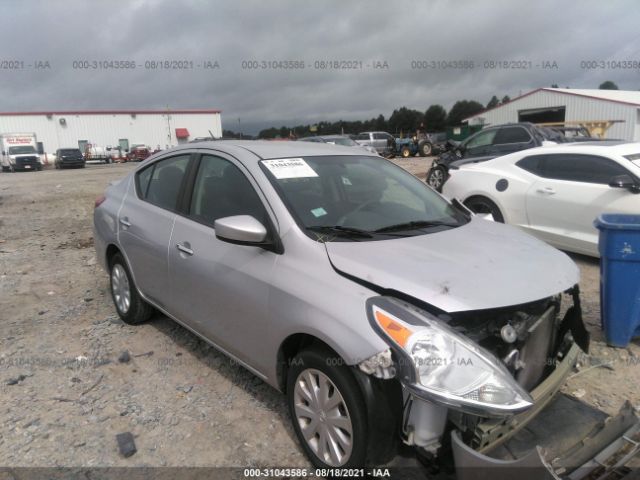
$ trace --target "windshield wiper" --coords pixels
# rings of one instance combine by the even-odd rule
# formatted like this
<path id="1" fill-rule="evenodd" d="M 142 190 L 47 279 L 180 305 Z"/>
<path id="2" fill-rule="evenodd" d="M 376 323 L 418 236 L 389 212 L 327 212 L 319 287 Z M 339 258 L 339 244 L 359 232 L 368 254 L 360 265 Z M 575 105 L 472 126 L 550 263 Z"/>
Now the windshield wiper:
<path id="1" fill-rule="evenodd" d="M 342 235 L 353 236 L 364 238 L 372 238 L 373 235 L 368 231 L 360 229 L 353 227 L 348 227 L 337 225 L 329 226 L 310 226 L 305 229 L 317 232 L 324 233 L 328 232 Z"/>
<path id="2" fill-rule="evenodd" d="M 373 231 L 375 233 L 380 233 L 397 231 L 410 230 L 414 230 L 423 228 L 443 226 L 452 227 L 456 227 L 460 225 L 458 223 L 454 223 L 439 221 L 409 221 L 411 222 L 406 222 L 392 225 L 380 228 Z"/>

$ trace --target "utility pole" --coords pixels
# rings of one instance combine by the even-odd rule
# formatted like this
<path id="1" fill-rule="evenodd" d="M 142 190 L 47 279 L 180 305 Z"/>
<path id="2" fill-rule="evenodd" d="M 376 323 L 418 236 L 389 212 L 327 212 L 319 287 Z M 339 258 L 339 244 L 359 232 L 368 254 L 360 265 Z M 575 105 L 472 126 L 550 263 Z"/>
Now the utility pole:
<path id="1" fill-rule="evenodd" d="M 167 131 L 167 143 L 168 147 L 171 146 L 171 132 L 170 119 L 171 119 L 169 111 L 169 107 L 168 105 L 166 106 L 167 112 L 167 116 L 166 114 L 167 120 L 167 126 L 168 130 Z"/>

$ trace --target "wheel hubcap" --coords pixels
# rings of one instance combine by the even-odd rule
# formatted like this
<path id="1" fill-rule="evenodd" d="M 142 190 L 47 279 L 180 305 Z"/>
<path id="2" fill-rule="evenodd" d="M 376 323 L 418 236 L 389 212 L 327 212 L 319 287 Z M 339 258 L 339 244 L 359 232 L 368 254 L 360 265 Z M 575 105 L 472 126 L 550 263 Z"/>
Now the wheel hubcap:
<path id="1" fill-rule="evenodd" d="M 437 169 L 433 170 L 429 178 L 429 184 L 433 187 L 439 187 L 443 182 L 443 174 L 441 170 Z"/>
<path id="2" fill-rule="evenodd" d="M 300 373 L 296 381 L 294 392 L 294 406 L 296 419 L 307 444 L 318 458 L 328 465 L 333 466 L 341 466 L 349 460 L 353 445 L 353 427 L 346 404 L 340 392 L 330 378 L 320 371 L 313 369 L 306 369 Z"/>
<path id="3" fill-rule="evenodd" d="M 111 279 L 111 284 L 114 302 L 121 313 L 126 314 L 130 307 L 131 297 L 129 281 L 126 273 L 124 269 L 120 264 L 115 264 L 112 270 Z"/>

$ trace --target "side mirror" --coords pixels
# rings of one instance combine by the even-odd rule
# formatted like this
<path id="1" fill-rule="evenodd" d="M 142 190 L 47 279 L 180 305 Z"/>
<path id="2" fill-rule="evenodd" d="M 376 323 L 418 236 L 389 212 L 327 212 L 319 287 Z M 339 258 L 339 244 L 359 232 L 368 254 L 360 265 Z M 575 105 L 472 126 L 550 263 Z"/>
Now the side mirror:
<path id="1" fill-rule="evenodd" d="M 256 219 L 249 215 L 236 215 L 217 219 L 214 223 L 214 227 L 217 237 L 222 240 L 243 245 L 261 245 L 265 241 L 267 234 L 266 228 Z"/>
<path id="2" fill-rule="evenodd" d="M 609 186 L 613 188 L 621 188 L 626 189 L 633 193 L 640 193 L 640 185 L 633 180 L 629 175 L 620 175 L 612 178 L 609 183 Z"/>

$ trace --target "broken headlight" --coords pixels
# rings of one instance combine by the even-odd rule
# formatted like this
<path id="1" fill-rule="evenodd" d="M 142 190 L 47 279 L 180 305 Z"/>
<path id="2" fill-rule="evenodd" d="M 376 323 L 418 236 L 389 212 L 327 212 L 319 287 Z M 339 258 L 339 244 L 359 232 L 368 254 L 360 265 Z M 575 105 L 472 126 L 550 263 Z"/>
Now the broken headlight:
<path id="1" fill-rule="evenodd" d="M 378 297 L 369 302 L 370 318 L 374 327 L 398 354 L 399 368 L 402 382 L 417 394 L 451 407 L 476 413 L 493 414 L 507 414 L 524 410 L 533 404 L 531 397 L 515 380 L 505 367 L 492 354 L 450 328 L 446 324 L 424 312 L 416 310 L 384 297 Z"/>

